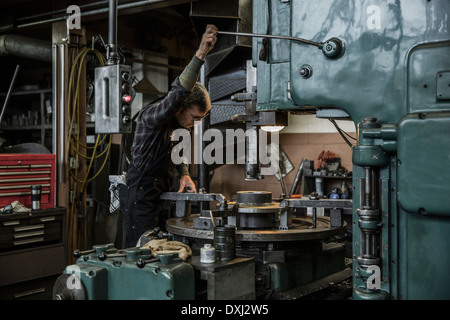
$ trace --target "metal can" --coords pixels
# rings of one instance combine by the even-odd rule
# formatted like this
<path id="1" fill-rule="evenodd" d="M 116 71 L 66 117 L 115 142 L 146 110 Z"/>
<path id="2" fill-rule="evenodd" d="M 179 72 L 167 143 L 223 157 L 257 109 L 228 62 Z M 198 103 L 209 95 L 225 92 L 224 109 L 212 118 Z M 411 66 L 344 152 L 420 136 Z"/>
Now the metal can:
<path id="1" fill-rule="evenodd" d="M 215 252 L 215 248 L 210 244 L 205 244 L 204 247 L 201 248 L 200 253 L 200 262 L 203 263 L 213 263 L 216 261 Z"/>
<path id="2" fill-rule="evenodd" d="M 40 210 L 41 208 L 41 195 L 42 189 L 41 185 L 32 185 L 30 188 L 31 198 L 31 202 L 32 210 Z"/>
<path id="3" fill-rule="evenodd" d="M 235 257 L 235 226 L 221 226 L 214 228 L 214 244 L 218 260 L 225 261 L 232 261 Z"/>

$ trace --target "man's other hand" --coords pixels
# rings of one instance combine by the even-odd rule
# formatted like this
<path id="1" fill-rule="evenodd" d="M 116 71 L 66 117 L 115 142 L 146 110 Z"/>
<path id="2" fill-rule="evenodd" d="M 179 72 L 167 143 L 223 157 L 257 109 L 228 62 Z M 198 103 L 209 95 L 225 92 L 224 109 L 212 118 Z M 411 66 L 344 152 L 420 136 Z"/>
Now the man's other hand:
<path id="1" fill-rule="evenodd" d="M 197 192 L 195 184 L 189 175 L 183 175 L 180 179 L 180 187 L 178 191 L 178 193 L 185 193 L 183 192 L 191 193 L 195 193 Z"/>

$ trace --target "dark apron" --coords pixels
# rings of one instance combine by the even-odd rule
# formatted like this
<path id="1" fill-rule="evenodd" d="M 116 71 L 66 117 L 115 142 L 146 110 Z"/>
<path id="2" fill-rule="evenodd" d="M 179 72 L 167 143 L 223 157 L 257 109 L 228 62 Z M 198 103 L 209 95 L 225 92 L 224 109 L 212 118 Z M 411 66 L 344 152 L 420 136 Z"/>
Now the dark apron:
<path id="1" fill-rule="evenodd" d="M 170 207 L 164 206 L 164 202 L 158 198 L 164 192 L 169 191 L 170 187 L 170 177 L 153 177 L 144 172 L 140 172 L 130 163 L 127 173 L 127 185 L 121 185 L 119 190 L 120 204 L 123 215 L 123 235 L 122 248 L 135 247 L 141 235 L 147 231 L 157 227 L 165 231 L 165 223 L 170 214 Z"/>

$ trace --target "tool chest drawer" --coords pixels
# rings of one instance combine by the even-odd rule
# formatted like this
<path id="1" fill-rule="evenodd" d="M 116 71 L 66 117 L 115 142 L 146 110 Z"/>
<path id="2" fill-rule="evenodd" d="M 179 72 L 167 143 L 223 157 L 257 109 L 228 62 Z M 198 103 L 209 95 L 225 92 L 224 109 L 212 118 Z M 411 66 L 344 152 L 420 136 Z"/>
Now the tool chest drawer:
<path id="1" fill-rule="evenodd" d="M 0 300 L 52 300 L 52 293 L 54 284 L 57 279 L 58 275 L 48 277 L 24 282 L 2 287 L 0 290 Z"/>
<path id="2" fill-rule="evenodd" d="M 63 242 L 64 220 L 63 210 L 56 209 L 33 211 L 22 213 L 4 214 L 0 215 L 0 252 L 36 246 L 40 246 L 45 244 Z"/>
<path id="3" fill-rule="evenodd" d="M 41 196 L 41 209 L 54 208 L 55 196 L 55 154 L 0 154 L 0 207 L 3 207 L 15 201 L 17 201 L 31 209 L 31 195 L 30 188 L 34 185 L 39 185 L 42 187 Z"/>

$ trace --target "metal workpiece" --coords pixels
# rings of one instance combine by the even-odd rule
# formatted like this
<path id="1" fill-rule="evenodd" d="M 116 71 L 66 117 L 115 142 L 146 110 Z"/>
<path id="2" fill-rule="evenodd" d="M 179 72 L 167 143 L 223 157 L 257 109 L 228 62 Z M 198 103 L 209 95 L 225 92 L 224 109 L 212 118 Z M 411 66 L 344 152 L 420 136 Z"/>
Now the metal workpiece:
<path id="1" fill-rule="evenodd" d="M 272 204 L 272 194 L 271 192 L 263 191 L 238 191 L 236 194 L 236 203 L 240 205 L 243 204 L 251 205 L 256 204 L 260 205 L 265 204 Z"/>

